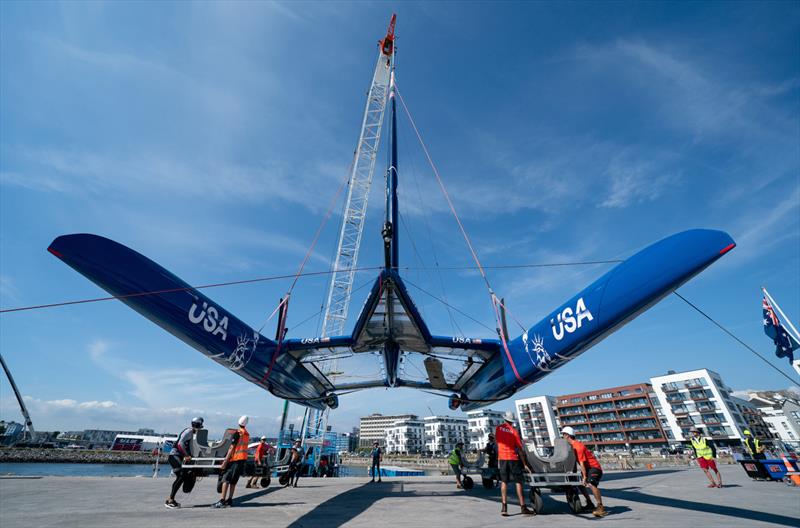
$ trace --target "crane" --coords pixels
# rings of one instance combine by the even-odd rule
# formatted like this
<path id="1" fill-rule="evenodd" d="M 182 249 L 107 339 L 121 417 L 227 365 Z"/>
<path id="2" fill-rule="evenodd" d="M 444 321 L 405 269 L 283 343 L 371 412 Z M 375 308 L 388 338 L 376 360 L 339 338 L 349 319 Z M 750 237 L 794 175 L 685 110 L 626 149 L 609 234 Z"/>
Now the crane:
<path id="1" fill-rule="evenodd" d="M 395 56 L 394 35 L 396 17 L 393 13 L 385 36 L 379 43 L 378 55 L 364 110 L 360 134 L 348 182 L 348 191 L 343 211 L 343 219 L 339 235 L 338 244 L 327 297 L 321 337 L 342 335 L 345 328 L 368 202 L 379 146 Z M 315 438 L 314 464 L 318 465 L 325 432 L 327 428 L 329 409 L 321 410 L 305 410 L 303 439 Z M 336 358 L 322 364 L 321 370 L 327 376 L 336 377 Z M 288 413 L 288 406 L 284 407 L 284 414 Z"/>
<path id="2" fill-rule="evenodd" d="M 35 434 L 33 424 L 23 399 L 13 378 L 9 369 L 1 354 L 0 355 L 0 361 L 14 392 L 19 404 L 25 423 L 25 428 L 22 434 L 22 439 L 24 440 L 27 433 L 29 441 L 33 441 Z"/>

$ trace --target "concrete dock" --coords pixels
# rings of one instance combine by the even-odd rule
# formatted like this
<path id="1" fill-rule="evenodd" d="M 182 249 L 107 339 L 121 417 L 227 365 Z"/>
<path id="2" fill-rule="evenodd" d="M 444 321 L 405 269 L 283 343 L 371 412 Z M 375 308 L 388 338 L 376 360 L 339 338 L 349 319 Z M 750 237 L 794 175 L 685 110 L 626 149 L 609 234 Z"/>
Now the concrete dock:
<path id="1" fill-rule="evenodd" d="M 383 483 L 370 484 L 367 478 L 301 479 L 299 488 L 281 488 L 276 481 L 267 489 L 247 489 L 241 481 L 232 508 L 213 510 L 208 506 L 217 499 L 214 479 L 201 480 L 189 496 L 179 493 L 177 499 L 184 507 L 175 511 L 163 506 L 172 479 L 78 477 L 0 478 L 0 524 L 3 528 L 30 527 L 141 527 L 159 526 L 203 528 L 220 526 L 313 528 L 350 527 L 415 527 L 454 528 L 500 526 L 540 526 L 567 527 L 601 523 L 607 526 L 652 527 L 800 527 L 800 488 L 791 488 L 781 482 L 754 482 L 737 466 L 723 466 L 722 470 L 726 488 L 709 490 L 706 478 L 698 468 L 607 473 L 601 486 L 609 516 L 597 520 L 589 514 L 571 515 L 562 494 L 544 496 L 544 512 L 536 517 L 522 517 L 514 500 L 509 501 L 510 518 L 501 518 L 499 489 L 486 490 L 479 484 L 471 491 L 456 490 L 453 479 L 448 477 L 419 477 L 385 478 Z"/>

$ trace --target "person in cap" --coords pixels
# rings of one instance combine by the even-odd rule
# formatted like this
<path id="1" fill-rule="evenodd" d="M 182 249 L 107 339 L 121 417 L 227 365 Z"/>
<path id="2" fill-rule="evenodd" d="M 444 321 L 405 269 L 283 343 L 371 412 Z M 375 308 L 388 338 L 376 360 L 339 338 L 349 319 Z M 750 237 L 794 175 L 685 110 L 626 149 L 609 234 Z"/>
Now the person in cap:
<path id="1" fill-rule="evenodd" d="M 707 487 L 712 488 L 722 488 L 723 486 L 720 472 L 718 470 L 714 459 L 716 458 L 716 447 L 713 441 L 702 436 L 698 428 L 694 427 L 690 429 L 690 439 L 692 448 L 695 452 L 695 456 L 699 465 L 709 479 L 710 483 Z M 709 470 L 713 471 L 716 474 L 718 482 L 715 481 Z"/>
<path id="2" fill-rule="evenodd" d="M 303 458 L 304 460 L 302 442 L 299 438 L 295 440 L 292 450 L 289 467 L 290 484 L 293 487 L 297 488 L 303 467 Z"/>
<path id="3" fill-rule="evenodd" d="M 244 472 L 244 468 L 248 457 L 248 448 L 250 437 L 249 433 L 246 428 L 249 421 L 248 416 L 244 415 L 239 418 L 239 428 L 232 436 L 231 445 L 221 466 L 221 470 L 224 471 L 222 479 L 221 497 L 219 501 L 213 504 L 212 508 L 232 507 L 232 499 L 236 485 L 240 477 Z"/>
<path id="4" fill-rule="evenodd" d="M 461 476 L 462 470 L 464 466 L 462 451 L 464 444 L 463 442 L 459 441 L 449 455 L 448 461 L 456 477 L 456 487 L 461 490 L 463 487 Z"/>
<path id="5" fill-rule="evenodd" d="M 591 451 L 581 442 L 576 439 L 574 428 L 567 426 L 562 429 L 562 438 L 569 442 L 575 452 L 577 461 L 582 474 L 582 482 L 584 495 L 587 500 L 587 507 L 591 507 L 592 503 L 585 491 L 586 486 L 590 488 L 596 500 L 597 504 L 591 513 L 596 517 L 605 517 L 608 513 L 603 506 L 601 494 L 599 488 L 599 484 L 603 474 L 601 466 Z"/>
<path id="6" fill-rule="evenodd" d="M 501 485 L 501 516 L 508 516 L 507 509 L 507 483 L 514 482 L 521 509 L 522 515 L 535 515 L 534 511 L 527 508 L 523 493 L 524 450 L 519 434 L 513 425 L 515 420 L 513 412 L 505 412 L 504 417 L 504 422 L 496 427 L 495 434 L 498 450 L 498 462 Z"/>
<path id="7" fill-rule="evenodd" d="M 182 468 L 183 462 L 191 461 L 191 441 L 195 432 L 202 429 L 204 421 L 202 417 L 196 417 L 192 419 L 190 428 L 185 428 L 179 435 L 168 458 L 168 461 L 173 470 L 175 477 L 169 497 L 165 502 L 165 506 L 170 509 L 179 508 L 180 504 L 175 499 L 177 492 L 182 486 L 188 475 L 187 471 Z"/>
<path id="8" fill-rule="evenodd" d="M 758 438 L 753 435 L 749 429 L 745 429 L 743 432 L 745 436 L 744 444 L 752 459 L 766 459 L 766 447 L 760 442 Z"/>
<path id="9" fill-rule="evenodd" d="M 266 437 L 262 436 L 259 441 L 254 454 L 255 470 L 253 475 L 249 480 L 246 486 L 248 488 L 258 488 L 258 482 L 263 472 L 263 468 L 266 462 L 266 457 L 267 453 L 274 453 L 275 449 L 266 442 Z"/>
<path id="10" fill-rule="evenodd" d="M 371 451 L 371 459 L 370 476 L 372 477 L 370 482 L 375 482 L 375 477 L 377 474 L 378 482 L 381 482 L 381 470 L 380 465 L 382 461 L 382 450 L 379 445 L 378 440 L 373 443 L 373 448 Z"/>
<path id="11" fill-rule="evenodd" d="M 494 435 L 490 433 L 488 436 L 487 443 L 483 450 L 487 457 L 487 467 L 496 471 L 498 467 L 498 463 L 497 446 Z"/>

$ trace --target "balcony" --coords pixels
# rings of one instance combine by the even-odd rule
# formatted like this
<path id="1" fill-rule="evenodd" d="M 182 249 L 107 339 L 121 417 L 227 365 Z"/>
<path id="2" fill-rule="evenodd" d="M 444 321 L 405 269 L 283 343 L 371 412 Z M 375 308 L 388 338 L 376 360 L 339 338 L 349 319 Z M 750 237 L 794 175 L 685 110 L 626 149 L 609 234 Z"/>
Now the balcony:
<path id="1" fill-rule="evenodd" d="M 661 389 L 662 387 L 662 391 L 666 393 L 670 393 L 675 392 L 679 390 L 679 388 L 676 384 L 672 383 L 670 384 L 662 384 Z"/>

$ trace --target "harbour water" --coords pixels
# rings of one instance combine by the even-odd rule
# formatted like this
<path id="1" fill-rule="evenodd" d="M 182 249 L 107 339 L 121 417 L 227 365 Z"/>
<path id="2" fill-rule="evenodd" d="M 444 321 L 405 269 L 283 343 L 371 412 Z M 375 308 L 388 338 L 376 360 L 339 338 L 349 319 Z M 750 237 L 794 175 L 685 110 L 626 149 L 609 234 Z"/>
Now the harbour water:
<path id="1" fill-rule="evenodd" d="M 67 463 L 0 463 L 0 477 L 7 476 L 49 476 L 72 477 L 92 476 L 115 477 L 153 477 L 153 466 L 149 464 L 89 464 Z M 368 476 L 369 468 L 365 465 L 348 465 L 340 467 L 340 477 L 351 477 Z M 159 478 L 170 477 L 170 466 L 160 465 Z M 441 473 L 437 471 L 425 470 L 425 475 L 433 475 Z"/>

